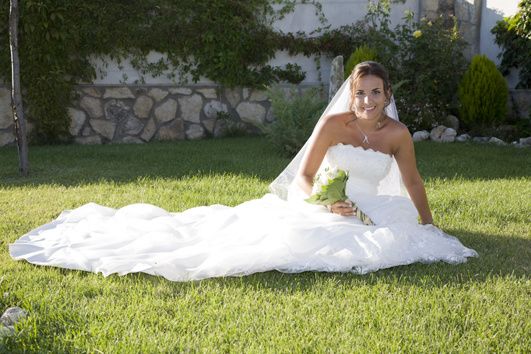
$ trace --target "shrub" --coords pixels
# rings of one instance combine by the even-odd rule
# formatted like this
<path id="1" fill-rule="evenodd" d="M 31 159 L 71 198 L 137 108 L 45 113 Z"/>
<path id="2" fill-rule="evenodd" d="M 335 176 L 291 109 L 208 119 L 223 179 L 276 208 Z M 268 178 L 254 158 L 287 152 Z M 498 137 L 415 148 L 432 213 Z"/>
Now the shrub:
<path id="1" fill-rule="evenodd" d="M 432 117 L 444 116 L 456 91 L 464 66 L 459 31 L 439 25 L 440 21 L 416 23 L 411 12 L 406 15 L 406 24 L 391 28 L 391 4 L 402 0 L 368 0 L 368 12 L 363 19 L 353 24 L 334 29 L 325 26 L 321 3 L 313 0 L 295 0 L 202 1 L 184 0 L 175 2 L 150 0 L 136 1 L 41 1 L 33 0 L 21 2 L 20 50 L 23 67 L 21 74 L 22 85 L 28 93 L 24 97 L 28 104 L 28 119 L 34 123 L 40 141 L 65 141 L 68 137 L 69 120 L 66 108 L 72 100 L 73 85 L 80 82 L 90 82 L 98 76 L 91 58 L 123 60 L 130 57 L 132 66 L 142 74 L 139 83 L 143 83 L 144 75 L 163 76 L 176 81 L 176 75 L 196 81 L 203 77 L 227 86 L 258 87 L 280 81 L 298 83 L 304 79 L 302 68 L 294 62 L 281 68 L 267 64 L 278 50 L 286 50 L 291 54 L 316 55 L 316 65 L 320 65 L 319 57 L 324 54 L 350 56 L 356 47 L 366 53 L 354 61 L 375 59 L 366 52 L 375 51 L 379 61 L 388 68 L 392 81 L 400 87 L 397 95 L 401 119 L 413 128 L 432 124 Z M 285 34 L 274 30 L 272 23 L 293 10 L 297 3 L 313 4 L 323 27 L 307 35 L 303 32 Z M 8 0 L 0 0 L 0 47 L 0 79 L 10 82 L 8 32 Z M 148 52 L 167 53 L 167 58 L 154 63 L 148 61 Z M 365 43 L 370 43 L 370 50 L 358 48 Z M 94 31 L 94 23 L 98 23 L 98 31 Z M 201 40 L 197 40 L 197 33 L 201 33 Z"/>
<path id="2" fill-rule="evenodd" d="M 344 77 L 348 77 L 352 72 L 355 66 L 360 63 L 366 61 L 377 61 L 377 52 L 373 49 L 366 45 L 362 45 L 355 50 L 350 56 L 345 65 L 345 73 Z"/>
<path id="3" fill-rule="evenodd" d="M 411 130 L 428 129 L 437 124 L 449 113 L 457 110 L 457 88 L 466 67 L 466 60 L 463 54 L 463 50 L 466 44 L 458 31 L 456 18 L 447 16 L 443 16 L 430 20 L 424 18 L 417 22 L 412 11 L 406 11 L 403 23 L 391 28 L 391 0 L 369 1 L 368 11 L 364 19 L 355 25 L 357 43 L 370 43 L 370 47 L 377 53 L 378 61 L 388 69 L 392 83 L 400 118 Z"/>
<path id="4" fill-rule="evenodd" d="M 507 83 L 502 75 L 497 69 L 494 63 L 484 55 L 477 55 L 472 58 L 471 64 L 465 73 L 459 86 L 458 94 L 460 105 L 459 111 L 461 120 L 471 128 L 487 128 L 501 123 L 506 119 L 507 111 L 508 89 Z"/>
<path id="5" fill-rule="evenodd" d="M 504 75 L 509 74 L 511 68 L 519 68 L 519 82 L 515 88 L 527 89 L 531 87 L 531 1 L 527 0 L 521 0 L 518 6 L 520 10 L 514 16 L 505 18 L 503 21 L 498 21 L 496 25 L 491 31 L 495 36 L 495 42 L 503 48 L 503 50 L 498 57 L 501 57 L 500 69 Z"/>
<path id="6" fill-rule="evenodd" d="M 273 123 L 261 127 L 265 135 L 278 150 L 285 155 L 292 156 L 298 152 L 310 135 L 317 121 L 326 107 L 327 101 L 324 99 L 321 91 L 317 89 L 310 89 L 299 95 L 294 88 L 288 94 L 282 89 L 277 87 L 269 90 L 273 113 L 275 120 Z"/>
<path id="7" fill-rule="evenodd" d="M 246 125 L 230 114 L 226 112 L 221 111 L 217 113 L 217 121 L 221 126 L 221 136 L 226 137 L 239 137 L 249 135 L 249 132 Z"/>
<path id="8" fill-rule="evenodd" d="M 459 35 L 455 20 L 439 17 L 432 20 L 423 19 L 418 22 L 411 22 L 412 18 L 407 18 L 405 24 L 398 29 L 397 33 L 398 41 L 401 45 L 397 54 L 399 69 L 392 78 L 395 83 L 402 82 L 401 87 L 395 92 L 401 120 L 412 130 L 429 129 L 436 125 L 440 124 L 442 119 L 451 111 L 457 109 L 457 100 L 456 94 L 459 83 L 466 68 L 466 61 L 463 54 L 464 42 Z"/>

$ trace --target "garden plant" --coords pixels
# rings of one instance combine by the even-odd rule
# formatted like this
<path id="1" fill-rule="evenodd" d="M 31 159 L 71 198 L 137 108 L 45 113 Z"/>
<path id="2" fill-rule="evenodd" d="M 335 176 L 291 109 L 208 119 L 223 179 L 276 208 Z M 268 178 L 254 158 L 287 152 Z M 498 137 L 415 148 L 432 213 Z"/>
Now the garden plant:
<path id="1" fill-rule="evenodd" d="M 505 121 L 507 114 L 508 86 L 506 80 L 498 70 L 493 62 L 484 55 L 476 55 L 465 73 L 459 86 L 458 92 L 460 104 L 460 117 L 462 121 L 470 127 L 475 129 L 488 128 L 501 124 Z"/>

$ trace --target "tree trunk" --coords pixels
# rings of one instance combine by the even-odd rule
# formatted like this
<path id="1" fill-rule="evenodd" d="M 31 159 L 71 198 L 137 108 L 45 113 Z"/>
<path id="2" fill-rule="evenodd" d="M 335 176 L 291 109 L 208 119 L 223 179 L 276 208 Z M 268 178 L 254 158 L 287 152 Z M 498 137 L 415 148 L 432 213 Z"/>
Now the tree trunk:
<path id="1" fill-rule="evenodd" d="M 10 0 L 9 30 L 10 38 L 12 77 L 12 88 L 11 93 L 13 114 L 19 159 L 19 170 L 23 176 L 27 176 L 29 172 L 28 151 L 26 132 L 26 123 L 23 110 L 20 81 L 20 68 L 18 50 L 18 23 L 19 17 L 18 4 L 18 0 Z"/>

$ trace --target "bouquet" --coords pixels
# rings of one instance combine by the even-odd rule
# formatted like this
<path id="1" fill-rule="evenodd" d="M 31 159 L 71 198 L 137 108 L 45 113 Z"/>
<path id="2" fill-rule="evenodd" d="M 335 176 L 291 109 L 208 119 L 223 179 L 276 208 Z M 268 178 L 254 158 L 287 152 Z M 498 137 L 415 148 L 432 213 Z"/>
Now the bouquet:
<path id="1" fill-rule="evenodd" d="M 331 170 L 328 168 L 324 169 L 326 183 L 324 183 L 321 174 L 318 174 L 314 179 L 314 189 L 316 192 L 310 197 L 305 200 L 312 204 L 315 204 L 328 206 L 340 201 L 344 201 L 348 200 L 345 191 L 348 178 L 348 173 L 340 169 L 335 169 Z M 360 220 L 366 225 L 375 225 L 366 213 L 363 212 L 357 207 L 355 203 L 352 203 L 353 210 L 356 210 L 355 215 Z"/>

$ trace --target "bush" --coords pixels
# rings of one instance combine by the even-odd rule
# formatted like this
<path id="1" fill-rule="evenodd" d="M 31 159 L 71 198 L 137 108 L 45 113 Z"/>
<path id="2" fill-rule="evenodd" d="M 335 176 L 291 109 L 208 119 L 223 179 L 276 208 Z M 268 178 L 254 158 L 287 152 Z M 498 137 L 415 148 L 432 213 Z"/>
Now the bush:
<path id="1" fill-rule="evenodd" d="M 500 69 L 504 75 L 510 74 L 510 68 L 517 68 L 520 70 L 519 75 L 519 82 L 516 87 L 519 89 L 527 89 L 531 88 L 531 1 L 527 0 L 522 0 L 519 4 L 519 12 L 511 17 L 504 18 L 504 21 L 498 21 L 496 25 L 491 31 L 495 36 L 495 42 L 504 49 L 499 56 L 501 58 Z"/>
<path id="2" fill-rule="evenodd" d="M 142 74 L 139 83 L 143 83 L 145 74 L 155 77 L 166 75 L 168 79 L 176 80 L 176 75 L 193 81 L 205 77 L 227 86 L 261 87 L 265 84 L 282 81 L 297 83 L 304 79 L 302 68 L 294 63 L 279 68 L 267 64 L 278 50 L 287 50 L 289 54 L 316 55 L 316 65 L 320 65 L 319 57 L 324 54 L 350 56 L 356 48 L 365 53 L 346 66 L 348 70 L 361 60 L 374 59 L 370 52 L 377 52 L 378 61 L 389 69 L 391 80 L 401 88 L 395 93 L 401 118 L 412 130 L 434 124 L 432 120 L 445 116 L 457 89 L 457 84 L 464 69 L 461 41 L 458 31 L 444 26 L 445 19 L 417 23 L 411 11 L 407 14 L 405 24 L 391 28 L 391 4 L 401 0 L 369 1 L 367 15 L 356 23 L 331 30 L 324 26 L 322 8 L 319 1 L 301 1 L 314 5 L 323 27 L 308 35 L 302 32 L 284 34 L 273 29 L 274 21 L 292 11 L 298 2 L 293 0 L 205 1 L 184 0 L 175 2 L 150 0 L 136 1 L 32 1 L 21 2 L 20 50 L 23 67 L 21 74 L 22 86 L 27 92 L 28 120 L 35 124 L 36 135 L 44 142 L 65 141 L 68 137 L 69 120 L 66 108 L 72 100 L 72 90 L 76 83 L 93 81 L 97 76 L 91 57 L 121 60 L 131 57 L 131 64 Z M 0 79 L 10 82 L 10 61 L 8 39 L 8 0 L 0 0 L 0 48 Z M 154 63 L 148 61 L 147 56 L 151 51 L 166 53 L 167 58 Z M 525 23 L 520 32 L 526 32 L 525 12 L 517 23 Z M 370 43 L 370 50 L 361 48 L 364 43 Z M 94 22 L 98 22 L 98 31 L 94 31 Z M 197 33 L 201 33 L 201 41 L 197 41 Z"/>
<path id="3" fill-rule="evenodd" d="M 221 136 L 226 137 L 239 137 L 246 136 L 250 134 L 246 125 L 242 122 L 230 114 L 226 112 L 221 111 L 217 113 L 217 121 L 221 126 Z"/>
<path id="4" fill-rule="evenodd" d="M 457 99 L 456 94 L 459 83 L 466 68 L 466 61 L 463 55 L 464 43 L 460 36 L 454 19 L 447 19 L 442 16 L 432 20 L 423 19 L 419 22 L 413 22 L 408 18 L 405 24 L 396 31 L 400 45 L 397 55 L 399 68 L 392 80 L 396 83 L 403 83 L 395 93 L 401 120 L 412 130 L 429 129 L 441 123 L 442 119 L 450 112 L 457 109 Z"/>
<path id="5" fill-rule="evenodd" d="M 484 55 L 477 55 L 472 58 L 471 64 L 465 73 L 459 86 L 458 94 L 460 105 L 459 111 L 461 121 L 466 124 L 471 128 L 487 128 L 502 123 L 506 118 L 507 112 L 508 88 L 506 81 L 493 62 Z"/>
<path id="6" fill-rule="evenodd" d="M 299 95 L 294 88 L 287 94 L 282 88 L 274 88 L 269 90 L 273 113 L 275 120 L 272 124 L 261 126 L 262 130 L 266 136 L 277 149 L 282 153 L 289 156 L 293 156 L 299 151 L 311 134 L 314 127 L 317 121 L 326 107 L 327 103 L 319 89 L 310 89 Z"/>
<path id="7" fill-rule="evenodd" d="M 377 53 L 378 61 L 384 65 L 389 72 L 400 118 L 412 131 L 431 128 L 439 124 L 443 118 L 457 110 L 457 87 L 466 68 L 466 60 L 463 53 L 466 43 L 461 37 L 455 17 L 443 16 L 430 20 L 424 18 L 417 22 L 412 11 L 405 11 L 404 22 L 391 28 L 391 0 L 382 0 L 377 2 L 370 1 L 365 18 L 354 26 L 357 43 L 370 43 L 370 47 Z"/>
<path id="8" fill-rule="evenodd" d="M 377 52 L 373 49 L 366 45 L 362 45 L 355 50 L 350 56 L 345 65 L 345 73 L 344 78 L 348 77 L 352 72 L 355 66 L 360 63 L 366 61 L 377 61 Z"/>

